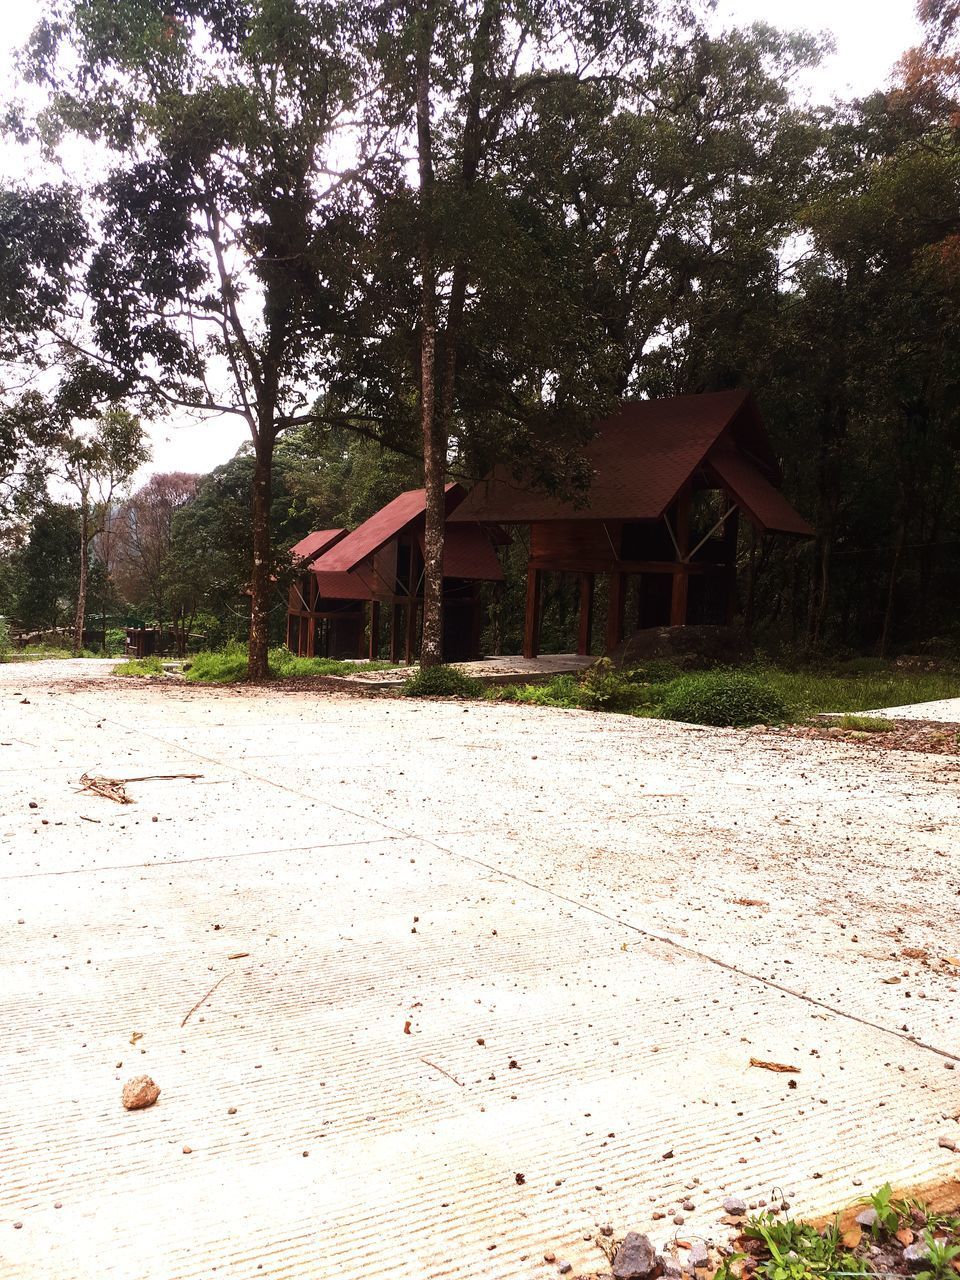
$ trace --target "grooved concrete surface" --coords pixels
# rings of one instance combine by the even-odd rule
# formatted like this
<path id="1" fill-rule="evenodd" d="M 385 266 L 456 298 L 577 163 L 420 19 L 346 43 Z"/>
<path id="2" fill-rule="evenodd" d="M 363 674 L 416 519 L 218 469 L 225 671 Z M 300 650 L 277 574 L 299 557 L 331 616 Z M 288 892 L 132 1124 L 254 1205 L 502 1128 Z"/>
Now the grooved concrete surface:
<path id="1" fill-rule="evenodd" d="M 830 1211 L 886 1180 L 914 1186 L 957 1174 L 958 1157 L 937 1140 L 960 1137 L 959 1007 L 958 763 L 950 758 L 536 708 L 356 699 L 271 690 L 217 692 L 123 684 L 87 663 L 0 668 L 0 1002 L 0 1276 L 28 1280 L 185 1280 L 203 1276 L 492 1279 L 556 1275 L 545 1250 L 587 1275 L 608 1268 L 593 1239 L 599 1224 L 650 1231 L 655 1240 L 717 1236 L 723 1195 L 762 1199 L 782 1187 L 797 1212 Z M 115 777 L 200 772 L 202 778 L 131 783 L 128 807 L 76 791 L 83 771 Z M 122 1082 L 146 1071 L 163 1090 L 153 1110 L 127 1114 L 119 1105 Z M 800 1068 L 792 1077 L 749 1066 L 751 1056 Z M 688 1196 L 695 1204 L 680 1231 L 670 1219 Z"/>

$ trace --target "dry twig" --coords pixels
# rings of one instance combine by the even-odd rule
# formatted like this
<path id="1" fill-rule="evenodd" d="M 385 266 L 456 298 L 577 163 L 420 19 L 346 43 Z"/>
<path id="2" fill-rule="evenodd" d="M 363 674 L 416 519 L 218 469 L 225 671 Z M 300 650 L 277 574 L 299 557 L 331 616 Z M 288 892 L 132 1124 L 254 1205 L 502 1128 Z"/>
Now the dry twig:
<path id="1" fill-rule="evenodd" d="M 465 1087 L 463 1082 L 440 1066 L 422 1056 L 420 1060 L 426 1064 L 439 1072 L 451 1080 L 460 1087 Z"/>
<path id="2" fill-rule="evenodd" d="M 221 976 L 205 994 L 187 1013 L 184 1017 L 181 1023 L 181 1028 L 183 1028 L 191 1015 L 201 1007 L 209 998 L 226 977 L 229 976 L 229 971 Z"/>

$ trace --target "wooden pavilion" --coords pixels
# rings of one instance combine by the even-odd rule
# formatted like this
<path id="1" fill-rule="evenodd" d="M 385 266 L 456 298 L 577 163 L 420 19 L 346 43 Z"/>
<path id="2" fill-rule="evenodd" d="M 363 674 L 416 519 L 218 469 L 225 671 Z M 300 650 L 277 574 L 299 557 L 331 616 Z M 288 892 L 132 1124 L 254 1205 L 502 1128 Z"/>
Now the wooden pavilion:
<path id="1" fill-rule="evenodd" d="M 635 579 L 636 628 L 730 622 L 735 605 L 736 555 L 741 514 L 758 534 L 812 537 L 813 529 L 779 491 L 782 475 L 751 393 L 741 390 L 629 403 L 600 423 L 585 451 L 594 475 L 582 505 L 564 502 L 529 487 L 506 466 L 500 466 L 474 488 L 449 519 L 452 529 L 470 522 L 530 525 L 524 641 L 524 656 L 538 656 L 543 573 L 576 573 L 580 578 L 579 654 L 590 653 L 596 575 L 608 575 L 605 650 L 613 649 L 623 640 L 628 584 Z"/>
<path id="2" fill-rule="evenodd" d="M 389 653 L 391 661 L 412 661 L 419 648 L 424 570 L 425 494 L 419 489 L 402 493 L 353 531 L 331 530 L 311 534 L 292 550 L 303 560 L 303 571 L 291 590 L 288 607 L 287 647 L 302 656 L 379 658 L 381 606 L 389 608 Z M 446 527 L 444 552 L 443 647 L 444 660 L 460 661 L 478 658 L 483 616 L 480 585 L 483 581 L 502 581 L 503 574 L 494 546 L 507 540 L 503 532 L 480 522 Z M 446 517 L 464 500 L 465 490 L 458 484 L 446 485 Z"/>

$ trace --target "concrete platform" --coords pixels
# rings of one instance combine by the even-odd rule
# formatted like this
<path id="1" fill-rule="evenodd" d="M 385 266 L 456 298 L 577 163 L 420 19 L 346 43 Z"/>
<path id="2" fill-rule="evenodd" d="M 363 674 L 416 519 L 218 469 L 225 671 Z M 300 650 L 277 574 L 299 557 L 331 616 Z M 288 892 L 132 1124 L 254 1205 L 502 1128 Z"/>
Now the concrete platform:
<path id="1" fill-rule="evenodd" d="M 917 1187 L 956 1173 L 957 1155 L 937 1145 L 943 1135 L 959 1141 L 960 961 L 958 764 L 938 757 L 545 708 L 132 685 L 66 662 L 0 672 L 0 1071 L 0 1276 L 14 1280 L 192 1280 L 195 1276 L 503 1280 L 557 1275 L 546 1250 L 583 1273 L 609 1269 L 593 1238 L 599 1225 L 651 1231 L 655 1240 L 717 1236 L 723 1195 L 767 1200 L 779 1186 L 799 1213 L 829 1211 L 884 1182 Z M 82 772 L 124 777 L 199 772 L 200 778 L 129 782 L 134 804 L 121 806 L 76 788 Z M 123 1081 L 146 1071 L 163 1090 L 153 1110 L 126 1114 L 119 1103 Z M 789 1076 L 751 1066 L 751 1057 L 797 1067 Z M 670 1220 L 689 1196 L 682 1232 Z"/>
<path id="2" fill-rule="evenodd" d="M 861 714 L 872 715 L 893 719 L 944 722 L 960 724 L 960 697 L 917 704 L 876 709 Z"/>
<path id="3" fill-rule="evenodd" d="M 538 683 L 562 674 L 577 674 L 597 661 L 597 657 L 574 654 L 544 655 L 534 659 L 528 659 L 520 655 L 489 657 L 476 661 L 453 664 L 466 674 L 482 683 L 491 684 L 518 683 L 523 682 Z M 359 663 L 356 673 L 338 678 L 348 685 L 355 683 L 364 687 L 390 688 L 402 684 L 416 667 L 402 667 L 384 671 L 365 671 Z"/>

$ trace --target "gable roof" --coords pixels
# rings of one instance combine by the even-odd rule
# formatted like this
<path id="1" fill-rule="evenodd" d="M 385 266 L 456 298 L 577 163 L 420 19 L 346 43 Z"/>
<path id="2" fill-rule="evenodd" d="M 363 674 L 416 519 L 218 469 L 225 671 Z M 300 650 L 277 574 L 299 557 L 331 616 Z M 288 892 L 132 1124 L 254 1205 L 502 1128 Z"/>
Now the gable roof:
<path id="1" fill-rule="evenodd" d="M 425 513 L 425 490 L 421 488 L 404 492 L 374 514 L 325 553 L 313 566 L 319 572 L 346 572 L 352 570 L 363 560 L 376 552 L 414 520 Z M 466 491 L 459 484 L 450 483 L 445 486 L 447 516 L 462 500 Z"/>
<path id="2" fill-rule="evenodd" d="M 814 536 L 814 528 L 797 513 L 781 492 L 766 479 L 747 457 L 742 454 L 721 446 L 711 451 L 707 460 L 710 467 L 756 526 L 762 530 L 806 537 Z"/>
<path id="3" fill-rule="evenodd" d="M 346 529 L 341 528 L 314 532 L 308 534 L 291 548 L 290 554 L 294 561 L 308 561 L 317 557 L 343 538 L 346 534 Z"/>
<path id="4" fill-rule="evenodd" d="M 743 389 L 657 400 L 625 402 L 619 410 L 597 424 L 596 434 L 583 451 L 593 470 L 593 481 L 580 507 L 527 487 L 515 479 L 508 466 L 497 466 L 488 478 L 478 483 L 449 519 L 455 523 L 473 520 L 506 524 L 561 520 L 634 520 L 659 519 L 682 487 L 721 439 L 750 456 L 758 476 L 768 475 L 770 488 L 781 478 L 752 394 Z"/>

